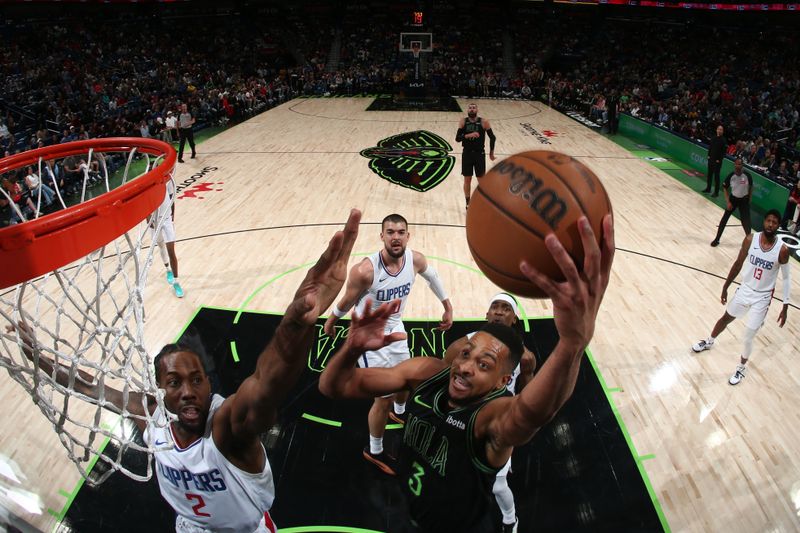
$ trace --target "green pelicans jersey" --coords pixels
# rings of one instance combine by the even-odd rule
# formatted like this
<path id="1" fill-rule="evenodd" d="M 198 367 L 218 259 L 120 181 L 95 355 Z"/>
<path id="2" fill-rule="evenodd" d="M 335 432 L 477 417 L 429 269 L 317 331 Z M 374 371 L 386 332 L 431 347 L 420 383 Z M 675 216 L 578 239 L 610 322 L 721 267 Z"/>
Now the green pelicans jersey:
<path id="1" fill-rule="evenodd" d="M 483 126 L 481 117 L 477 117 L 475 122 L 471 122 L 468 116 L 465 121 L 463 130 L 465 135 L 471 133 L 479 133 L 480 137 L 473 139 L 464 139 L 462 142 L 464 152 L 481 153 L 485 153 L 485 142 L 486 134 Z"/>
<path id="2" fill-rule="evenodd" d="M 488 466 L 483 446 L 473 440 L 474 422 L 479 412 L 489 401 L 510 394 L 506 388 L 494 391 L 472 405 L 453 409 L 448 406 L 448 389 L 451 369 L 446 368 L 420 385 L 410 396 L 406 409 L 408 413 L 401 446 L 399 479 L 409 503 L 411 517 L 422 531 L 440 532 L 451 531 L 468 532 L 475 531 L 489 518 L 493 482 L 499 469 Z"/>

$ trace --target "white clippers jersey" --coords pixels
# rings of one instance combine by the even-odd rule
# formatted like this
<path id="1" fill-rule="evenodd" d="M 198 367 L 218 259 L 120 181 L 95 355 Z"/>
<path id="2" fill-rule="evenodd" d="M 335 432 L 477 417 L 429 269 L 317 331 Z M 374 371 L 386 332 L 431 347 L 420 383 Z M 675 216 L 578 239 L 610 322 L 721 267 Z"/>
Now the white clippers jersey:
<path id="1" fill-rule="evenodd" d="M 356 308 L 358 313 L 362 314 L 367 299 L 371 300 L 371 309 L 375 309 L 382 304 L 399 298 L 401 302 L 398 312 L 391 315 L 386 324 L 385 331 L 393 331 L 395 327 L 402 324 L 402 314 L 416 276 L 413 263 L 413 255 L 411 249 L 407 247 L 403 257 L 403 264 L 401 270 L 395 275 L 388 273 L 383 263 L 380 252 L 377 252 L 368 257 L 373 266 L 373 282 L 364 295 L 359 299 Z"/>
<path id="2" fill-rule="evenodd" d="M 779 256 L 782 245 L 781 241 L 776 241 L 770 250 L 763 250 L 761 247 L 761 232 L 756 232 L 753 236 L 752 242 L 748 251 L 748 256 L 745 261 L 745 266 L 742 278 L 742 284 L 757 292 L 765 292 L 774 290 L 777 279 L 779 267 Z"/>
<path id="3" fill-rule="evenodd" d="M 163 218 L 166 214 L 171 213 L 171 207 L 172 199 L 175 194 L 175 188 L 174 181 L 170 179 L 166 182 L 166 186 L 165 197 L 161 204 L 157 210 L 158 218 Z"/>
<path id="4" fill-rule="evenodd" d="M 156 470 L 161 494 L 181 518 L 185 531 L 186 525 L 209 531 L 232 533 L 262 531 L 265 522 L 269 531 L 276 531 L 267 513 L 273 502 L 275 493 L 272 472 L 265 453 L 265 468 L 260 474 L 246 473 L 229 462 L 215 446 L 211 433 L 213 416 L 224 400 L 222 396 L 214 394 L 206 423 L 206 434 L 184 449 L 179 448 L 171 433 L 171 424 L 162 429 L 151 423 L 145 430 L 144 439 L 148 445 L 158 447 L 168 443 L 174 444 L 171 449 L 155 452 Z M 155 423 L 163 425 L 165 414 L 159 407 L 154 414 Z"/>
<path id="5" fill-rule="evenodd" d="M 512 373 L 511 378 L 509 382 L 506 386 L 507 390 L 513 394 L 515 394 L 515 387 L 516 381 L 519 376 L 521 372 L 521 367 L 519 363 L 518 363 Z M 469 340 L 477 332 L 472 332 L 468 334 L 466 336 Z"/>

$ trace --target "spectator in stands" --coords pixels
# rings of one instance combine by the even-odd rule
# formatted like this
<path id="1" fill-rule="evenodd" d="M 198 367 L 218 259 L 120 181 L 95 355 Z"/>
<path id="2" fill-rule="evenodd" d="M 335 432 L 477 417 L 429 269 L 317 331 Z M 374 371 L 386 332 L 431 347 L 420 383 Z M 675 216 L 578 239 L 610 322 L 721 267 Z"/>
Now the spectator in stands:
<path id="1" fill-rule="evenodd" d="M 172 110 L 167 111 L 167 116 L 165 120 L 165 133 L 166 137 L 164 140 L 168 142 L 174 142 L 178 141 L 177 126 L 177 120 Z"/>
<path id="2" fill-rule="evenodd" d="M 716 129 L 716 134 L 711 140 L 708 151 L 707 174 L 707 183 L 706 187 L 702 192 L 707 193 L 711 192 L 712 180 L 714 187 L 713 197 L 718 197 L 720 185 L 720 172 L 726 149 L 726 141 L 723 135 L 724 129 L 722 125 L 718 125 Z"/>
<path id="3" fill-rule="evenodd" d="M 781 229 L 788 230 L 788 223 L 793 217 L 797 208 L 800 203 L 800 181 L 797 181 L 791 191 L 785 209 L 781 222 Z M 793 231 L 798 235 L 800 235 L 800 213 L 795 217 Z"/>
<path id="4" fill-rule="evenodd" d="M 26 169 L 25 184 L 30 194 L 30 196 L 34 204 L 39 206 L 40 211 L 45 211 L 52 205 L 55 198 L 55 191 L 47 185 L 41 182 L 38 175 L 33 172 L 33 168 L 29 166 Z"/>

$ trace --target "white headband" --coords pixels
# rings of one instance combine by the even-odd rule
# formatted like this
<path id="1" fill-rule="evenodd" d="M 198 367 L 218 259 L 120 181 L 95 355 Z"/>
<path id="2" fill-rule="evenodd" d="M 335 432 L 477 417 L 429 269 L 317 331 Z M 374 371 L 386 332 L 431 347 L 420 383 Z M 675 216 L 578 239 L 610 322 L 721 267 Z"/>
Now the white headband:
<path id="1" fill-rule="evenodd" d="M 496 294 L 490 301 L 490 307 L 493 302 L 498 301 L 502 301 L 508 303 L 511 307 L 515 315 L 515 316 L 519 316 L 518 310 L 518 306 L 516 301 L 510 294 L 503 292 Z"/>

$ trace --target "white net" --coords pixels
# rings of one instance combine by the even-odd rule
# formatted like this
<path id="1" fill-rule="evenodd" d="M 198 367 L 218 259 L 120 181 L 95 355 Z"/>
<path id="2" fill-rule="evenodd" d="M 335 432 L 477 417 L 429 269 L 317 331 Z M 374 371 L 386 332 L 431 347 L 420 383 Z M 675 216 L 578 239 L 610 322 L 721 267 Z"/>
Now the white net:
<path id="1" fill-rule="evenodd" d="M 155 238 L 169 213 L 169 209 L 158 209 L 164 216 L 152 222 L 158 226 L 154 232 L 144 220 L 116 239 L 68 265 L 0 292 L 0 363 L 25 390 L 53 426 L 70 459 L 90 484 L 99 484 L 116 470 L 142 482 L 152 476 L 152 461 L 131 460 L 129 451 L 151 453 L 133 426 L 149 423 L 153 405 L 163 406 L 163 396 L 155 381 L 151 360 L 144 347 L 144 290 L 148 271 L 154 259 Z M 44 206 L 52 210 L 64 209 L 70 198 L 80 203 L 139 177 L 164 163 L 164 156 L 139 155 L 135 148 L 126 153 L 97 154 L 90 151 L 80 157 L 38 161 L 38 174 L 28 197 L 33 206 L 10 195 L 7 185 L 2 193 L 13 203 L 12 223 L 22 223 L 42 215 Z M 31 168 L 22 170 L 29 179 Z"/>

